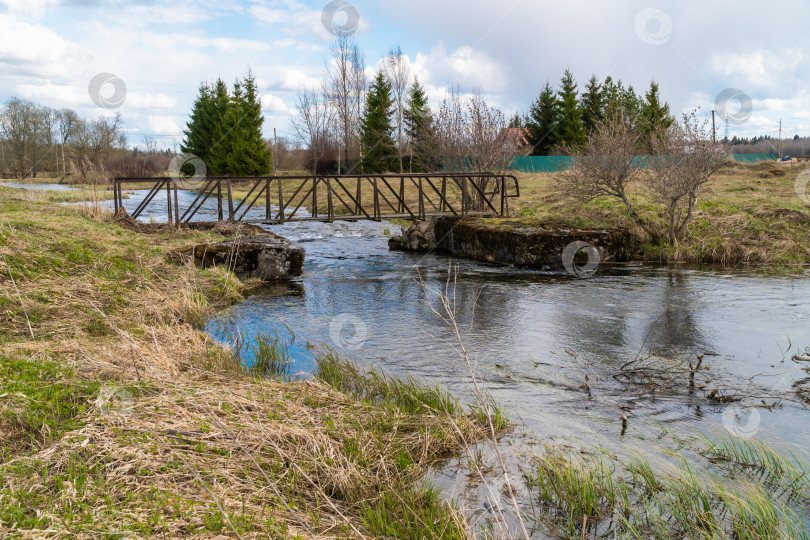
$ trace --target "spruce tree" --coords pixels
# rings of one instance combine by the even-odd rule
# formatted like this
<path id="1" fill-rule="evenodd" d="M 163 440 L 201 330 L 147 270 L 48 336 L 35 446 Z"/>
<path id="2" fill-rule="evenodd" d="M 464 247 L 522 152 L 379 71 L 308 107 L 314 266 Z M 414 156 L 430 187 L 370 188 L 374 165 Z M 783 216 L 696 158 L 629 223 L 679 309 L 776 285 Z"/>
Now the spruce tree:
<path id="1" fill-rule="evenodd" d="M 667 129 L 672 126 L 675 120 L 670 113 L 669 105 L 665 102 L 662 104 L 660 98 L 658 85 L 655 81 L 651 81 L 649 89 L 646 94 L 640 110 L 639 119 L 640 138 L 643 150 L 647 152 L 652 152 L 652 144 L 651 137 L 653 133 L 661 129 Z"/>
<path id="2" fill-rule="evenodd" d="M 634 127 L 638 127 L 642 104 L 642 100 L 636 93 L 632 85 L 629 85 L 622 95 L 622 102 L 626 116 L 627 121 Z"/>
<path id="3" fill-rule="evenodd" d="M 428 148 L 432 138 L 433 120 L 426 93 L 416 77 L 409 90 L 404 115 L 405 133 L 409 140 L 411 149 L 409 159 L 409 172 L 429 172 L 437 169 L 437 165 L 433 162 L 432 155 Z"/>
<path id="4" fill-rule="evenodd" d="M 214 155 L 214 150 L 219 144 L 219 138 L 222 128 L 222 123 L 227 111 L 229 99 L 227 85 L 219 78 L 213 86 L 207 83 L 202 83 L 197 97 L 193 106 L 191 116 L 184 131 L 185 139 L 180 147 L 182 152 L 196 156 L 206 164 L 208 175 L 225 174 L 218 167 Z M 194 171 L 192 164 L 187 164 L 183 171 L 192 175 Z"/>
<path id="5" fill-rule="evenodd" d="M 602 86 L 603 104 L 604 109 L 603 116 L 605 117 L 613 111 L 619 110 L 624 114 L 625 105 L 624 100 L 626 91 L 621 80 L 614 81 L 609 75 L 605 80 Z"/>
<path id="6" fill-rule="evenodd" d="M 230 114 L 239 116 L 235 129 L 236 136 L 232 138 L 231 154 L 228 160 L 230 174 L 234 176 L 263 176 L 271 172 L 272 164 L 271 152 L 264 140 L 262 134 L 263 118 L 260 101 L 252 72 L 249 72 L 247 77 L 238 85 L 239 95 L 235 93 Z"/>
<path id="7" fill-rule="evenodd" d="M 366 100 L 366 109 L 361 125 L 361 144 L 363 151 L 361 166 L 364 172 L 372 172 L 381 173 L 396 169 L 397 151 L 392 135 L 393 129 L 391 118 L 393 111 L 393 101 L 390 84 L 380 71 L 370 86 Z"/>
<path id="8" fill-rule="evenodd" d="M 625 88 L 621 80 L 614 81 L 609 75 L 605 80 L 602 86 L 604 118 L 612 114 L 620 114 L 624 121 L 628 122 L 635 127 L 638 123 L 641 105 L 641 100 L 635 92 L 632 86 Z"/>
<path id="9" fill-rule="evenodd" d="M 236 80 L 232 95 L 228 91 L 227 85 L 219 78 L 213 86 L 203 82 L 193 106 L 191 116 L 184 131 L 185 139 L 181 147 L 182 151 L 199 157 L 206 165 L 209 175 L 248 176 L 259 176 L 268 174 L 271 169 L 271 154 L 262 137 L 263 117 L 261 111 L 261 105 L 253 75 L 249 72 L 248 77 L 243 81 Z"/>
<path id="10" fill-rule="evenodd" d="M 227 99 L 224 111 L 214 134 L 214 143 L 211 150 L 211 168 L 215 175 L 234 176 L 234 150 L 238 140 L 241 136 L 241 123 L 242 119 L 240 102 L 243 100 L 241 82 L 237 79 L 234 85 L 232 93 Z"/>
<path id="11" fill-rule="evenodd" d="M 510 128 L 521 128 L 525 127 L 524 124 L 524 118 L 517 113 L 510 119 L 508 126 Z"/>
<path id="12" fill-rule="evenodd" d="M 526 120 L 526 126 L 528 130 L 528 142 L 531 148 L 531 155 L 540 156 L 548 155 L 557 141 L 556 131 L 557 103 L 554 91 L 548 81 L 529 111 Z"/>
<path id="13" fill-rule="evenodd" d="M 557 142 L 572 148 L 579 148 L 583 146 L 586 140 L 582 117 L 582 112 L 577 91 L 577 85 L 569 69 L 565 70 L 557 96 L 559 107 L 557 113 Z"/>
<path id="14" fill-rule="evenodd" d="M 210 167 L 210 151 L 212 143 L 214 119 L 213 108 L 213 88 L 207 83 L 202 83 L 192 107 L 192 111 L 184 133 L 185 137 L 180 147 L 183 153 L 191 154 L 201 159 L 206 165 Z"/>
<path id="15" fill-rule="evenodd" d="M 585 86 L 585 91 L 582 95 L 581 101 L 582 111 L 582 120 L 586 135 L 590 135 L 599 123 L 603 121 L 604 117 L 604 108 L 602 92 L 602 87 L 594 74 Z"/>

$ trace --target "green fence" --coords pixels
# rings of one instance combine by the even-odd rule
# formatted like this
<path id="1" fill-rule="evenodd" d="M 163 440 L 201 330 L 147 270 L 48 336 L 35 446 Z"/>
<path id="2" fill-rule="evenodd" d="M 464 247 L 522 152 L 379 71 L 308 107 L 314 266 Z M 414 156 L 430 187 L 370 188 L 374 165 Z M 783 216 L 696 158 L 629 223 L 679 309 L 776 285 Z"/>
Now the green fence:
<path id="1" fill-rule="evenodd" d="M 573 160 L 568 156 L 522 156 L 514 159 L 510 165 L 510 171 L 533 173 L 544 173 L 560 171 L 570 168 Z M 777 153 L 769 154 L 733 154 L 735 161 L 743 163 L 755 163 L 765 161 L 776 161 L 778 157 Z M 635 159 L 646 161 L 646 156 L 639 156 Z"/>
<path id="2" fill-rule="evenodd" d="M 565 170 L 571 166 L 572 160 L 570 156 L 521 156 L 514 159 L 510 165 L 510 171 L 533 173 L 544 173 Z"/>
<path id="3" fill-rule="evenodd" d="M 778 153 L 767 153 L 765 154 L 734 154 L 735 161 L 743 163 L 756 163 L 764 161 L 778 161 Z"/>

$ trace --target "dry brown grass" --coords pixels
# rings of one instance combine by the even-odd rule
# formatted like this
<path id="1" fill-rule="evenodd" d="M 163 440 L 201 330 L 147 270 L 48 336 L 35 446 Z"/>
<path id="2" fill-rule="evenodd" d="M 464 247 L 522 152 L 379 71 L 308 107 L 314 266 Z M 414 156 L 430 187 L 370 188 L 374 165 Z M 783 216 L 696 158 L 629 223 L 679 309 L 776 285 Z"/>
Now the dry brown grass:
<path id="1" fill-rule="evenodd" d="M 417 483 L 428 466 L 459 447 L 459 425 L 464 439 L 475 440 L 484 430 L 477 420 L 461 416 L 452 426 L 442 411 L 403 412 L 397 407 L 361 403 L 317 381 L 283 383 L 246 376 L 232 353 L 195 328 L 214 305 L 237 300 L 244 285 L 226 271 L 177 266 L 166 261 L 166 251 L 181 245 L 222 238 L 212 231 L 154 232 L 148 236 L 116 227 L 109 213 L 93 216 L 78 210 L 31 201 L 11 200 L 0 195 L 0 245 L 8 263 L 0 265 L 0 364 L 34 369 L 34 378 L 0 382 L 0 437 L 4 459 L 0 467 L 0 536 L 71 538 L 144 537 L 264 537 L 345 538 L 383 534 L 370 515 L 388 516 L 394 531 L 434 530 L 437 523 L 453 538 L 467 530 L 458 511 L 443 504 Z M 56 407 L 64 424 L 37 423 L 30 419 L 51 414 Z M 10 286 L 9 271 L 17 279 L 21 300 Z M 50 388 L 61 389 L 54 403 L 46 400 Z M 31 443 L 10 444 L 11 435 Z M 4 383 L 19 390 L 2 393 Z M 29 319 L 35 338 L 26 333 Z"/>

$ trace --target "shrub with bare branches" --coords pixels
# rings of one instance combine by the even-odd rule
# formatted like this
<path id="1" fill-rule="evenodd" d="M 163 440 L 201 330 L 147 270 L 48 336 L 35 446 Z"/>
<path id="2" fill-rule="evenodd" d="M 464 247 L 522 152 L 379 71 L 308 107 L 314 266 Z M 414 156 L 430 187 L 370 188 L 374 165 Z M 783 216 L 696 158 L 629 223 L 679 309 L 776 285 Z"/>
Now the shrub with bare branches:
<path id="1" fill-rule="evenodd" d="M 648 179 L 648 184 L 658 200 L 663 204 L 667 223 L 667 239 L 673 245 L 677 245 L 683 237 L 692 218 L 701 188 L 710 180 L 711 176 L 728 163 L 729 157 L 721 144 L 713 141 L 712 134 L 707 120 L 699 121 L 696 110 L 684 114 L 682 124 L 655 134 L 652 141 L 653 156 L 649 157 L 649 166 L 652 173 Z"/>
<path id="2" fill-rule="evenodd" d="M 628 185 L 638 177 L 643 162 L 636 158 L 639 144 L 639 135 L 621 114 L 614 112 L 596 126 L 583 148 L 567 148 L 573 160 L 573 166 L 561 174 L 558 180 L 558 186 L 562 193 L 578 200 L 587 201 L 602 197 L 612 197 L 620 199 L 624 204 L 632 220 L 656 242 L 659 235 L 637 212 L 628 194 Z"/>
<path id="3" fill-rule="evenodd" d="M 329 174 L 337 173 L 338 161 L 340 154 L 340 148 L 334 139 L 328 137 L 324 137 L 310 142 L 305 151 L 304 156 L 304 165 L 306 169 L 316 175 Z"/>
<path id="4" fill-rule="evenodd" d="M 487 103 L 483 96 L 478 93 L 474 93 L 465 99 L 454 90 L 446 97 L 434 119 L 428 141 L 424 145 L 426 161 L 439 164 L 446 170 L 454 172 L 504 172 L 517 154 L 517 147 L 509 136 L 507 128 L 508 122 L 500 109 Z M 497 183 L 491 179 L 483 178 L 476 180 L 479 191 L 486 194 L 492 189 L 498 189 Z M 484 210 L 485 203 L 480 193 L 471 194 L 468 203 L 471 208 Z"/>
<path id="5" fill-rule="evenodd" d="M 106 167 L 108 173 L 114 178 L 142 178 L 156 176 L 163 174 L 168 170 L 172 157 L 167 154 L 159 152 L 149 153 L 141 153 L 135 157 L 131 155 L 110 161 Z"/>
<path id="6" fill-rule="evenodd" d="M 506 170 L 513 159 L 517 154 L 517 150 L 506 129 L 508 123 L 502 111 L 496 107 L 489 105 L 480 93 L 475 93 L 464 99 L 454 90 L 444 100 L 435 118 L 431 150 L 436 156 L 436 161 L 442 163 L 445 169 L 462 172 L 466 171 L 489 172 Z"/>

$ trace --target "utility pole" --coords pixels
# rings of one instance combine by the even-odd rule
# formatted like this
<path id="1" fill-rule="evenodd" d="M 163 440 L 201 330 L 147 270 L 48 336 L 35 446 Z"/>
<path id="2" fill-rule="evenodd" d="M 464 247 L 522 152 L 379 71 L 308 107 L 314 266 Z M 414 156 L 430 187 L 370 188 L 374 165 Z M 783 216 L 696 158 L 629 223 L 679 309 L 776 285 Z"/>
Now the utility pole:
<path id="1" fill-rule="evenodd" d="M 274 140 L 272 157 L 273 169 L 273 174 L 277 174 L 277 135 L 275 126 L 273 130 L 274 132 Z"/>
<path id="2" fill-rule="evenodd" d="M 779 121 L 778 142 L 778 156 L 781 161 L 782 156 L 781 147 L 781 142 L 782 124 L 782 120 L 781 117 Z"/>
<path id="3" fill-rule="evenodd" d="M 712 125 L 713 143 L 716 143 L 716 136 L 715 117 L 715 109 L 712 109 Z"/>

